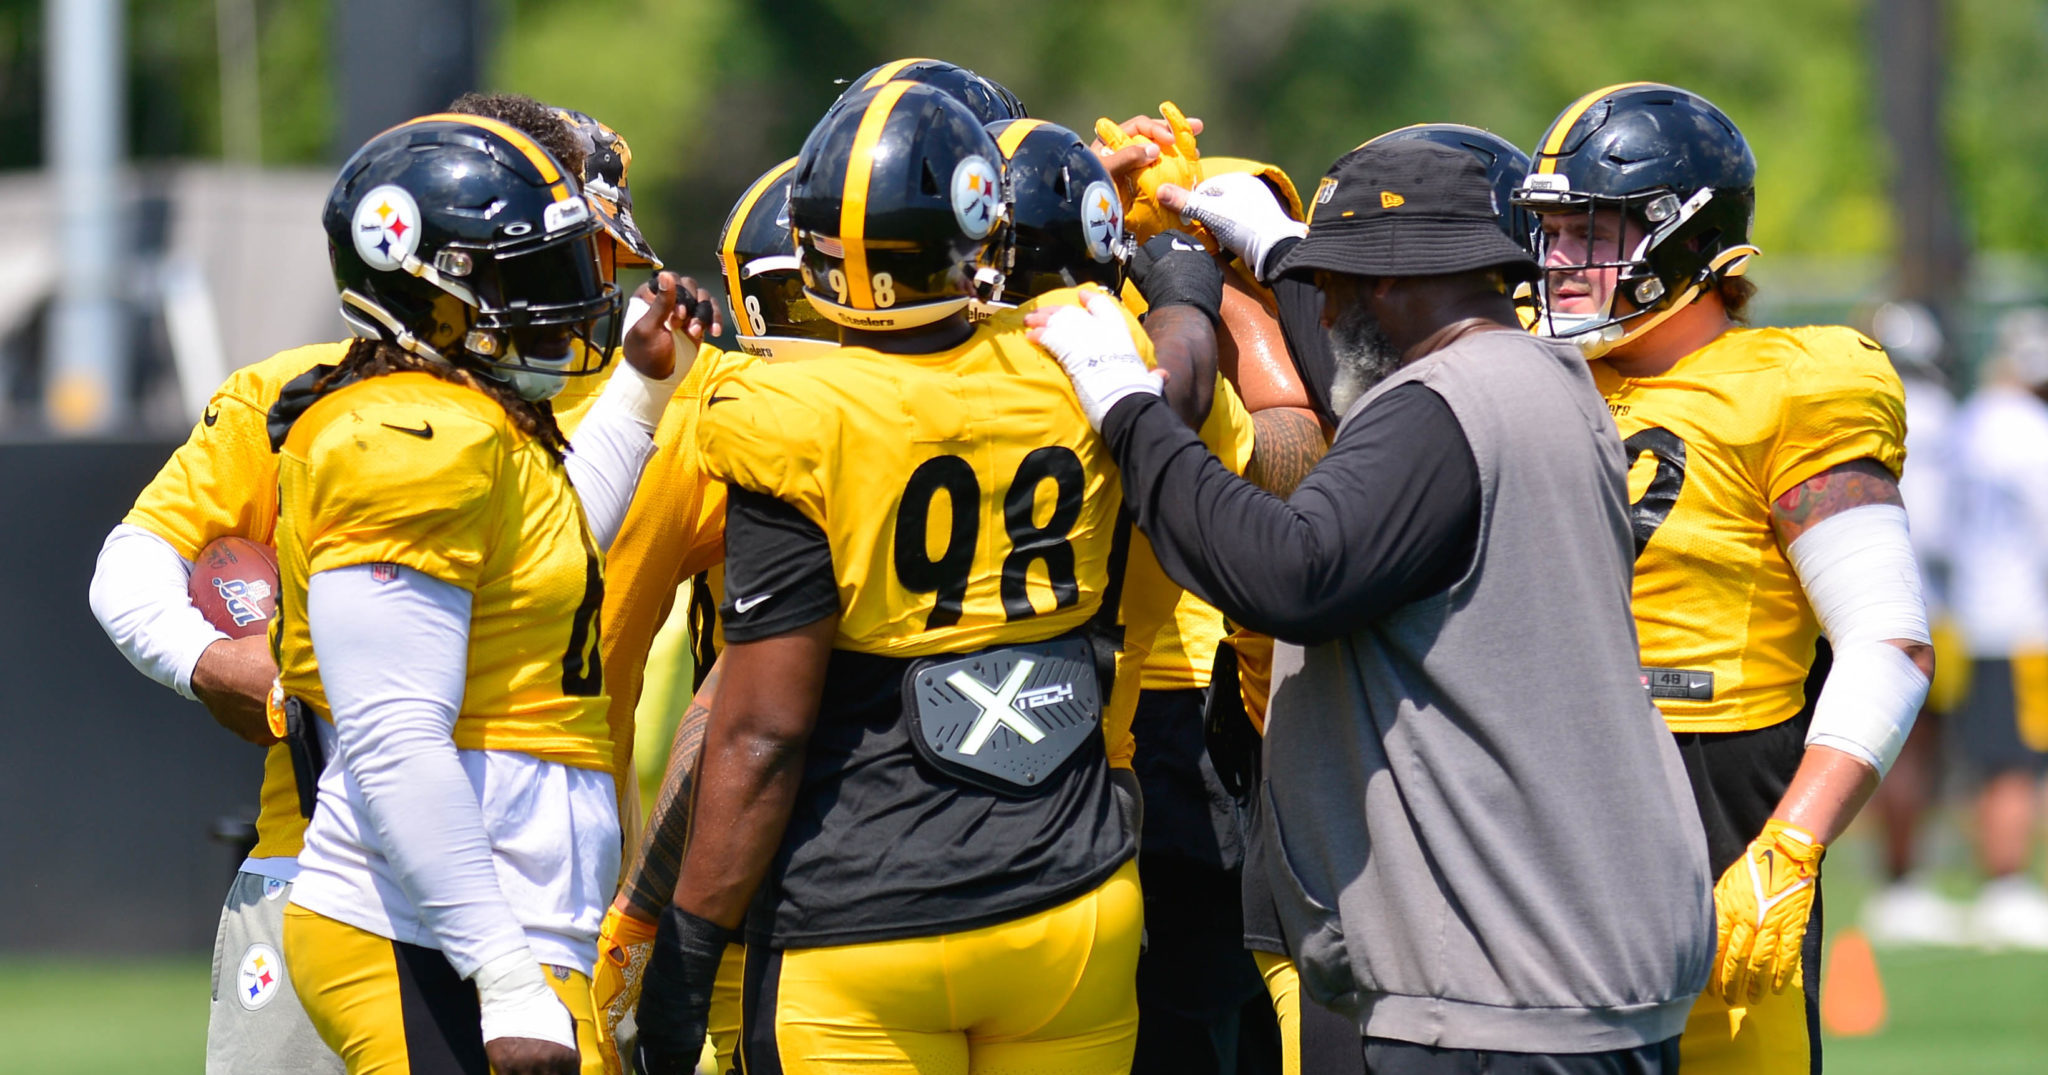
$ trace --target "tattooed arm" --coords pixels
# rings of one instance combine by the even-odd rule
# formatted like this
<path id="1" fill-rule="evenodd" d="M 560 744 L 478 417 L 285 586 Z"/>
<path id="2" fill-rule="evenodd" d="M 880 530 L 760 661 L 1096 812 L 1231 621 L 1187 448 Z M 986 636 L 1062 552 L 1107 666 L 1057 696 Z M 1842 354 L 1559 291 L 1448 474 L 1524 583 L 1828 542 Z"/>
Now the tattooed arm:
<path id="1" fill-rule="evenodd" d="M 1322 426 L 1312 410 L 1292 407 L 1276 407 L 1254 412 L 1251 416 L 1254 433 L 1253 452 L 1243 474 L 1248 481 L 1284 499 L 1291 496 L 1300 482 L 1314 467 L 1328 449 Z"/>
<path id="2" fill-rule="evenodd" d="M 1848 826 L 1878 785 L 1878 773 L 1861 759 L 1842 751 L 1818 744 L 1808 747 L 1798 771 L 1773 816 L 1801 827 L 1823 843 L 1829 843 Z M 1789 548 L 1794 541 L 1828 518 L 1857 507 L 1880 505 L 1904 507 L 1895 478 L 1887 468 L 1873 460 L 1863 459 L 1833 467 L 1786 492 L 1771 504 L 1771 521 L 1781 546 Z M 1922 641 L 1895 638 L 1884 641 L 1902 651 L 1924 675 L 1931 678 L 1934 668 L 1933 647 Z"/>
<path id="3" fill-rule="evenodd" d="M 637 853 L 614 904 L 621 911 L 649 922 L 656 921 L 672 898 L 688 837 L 690 802 L 712 701 L 716 694 L 724 664 L 714 662 L 678 724 L 660 788 Z"/>

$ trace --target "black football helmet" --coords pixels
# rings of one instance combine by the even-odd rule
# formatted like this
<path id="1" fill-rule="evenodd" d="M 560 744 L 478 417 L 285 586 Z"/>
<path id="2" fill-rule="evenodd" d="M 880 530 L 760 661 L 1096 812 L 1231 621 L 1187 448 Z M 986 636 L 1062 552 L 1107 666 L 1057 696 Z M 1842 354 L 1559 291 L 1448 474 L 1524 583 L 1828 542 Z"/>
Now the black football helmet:
<path id="1" fill-rule="evenodd" d="M 838 329 L 818 313 L 804 293 L 790 217 L 789 197 L 796 157 L 779 163 L 755 181 L 734 206 L 725 223 L 717 251 L 737 329 L 736 336 L 742 350 L 773 361 L 815 357 L 838 346 Z"/>
<path id="2" fill-rule="evenodd" d="M 1401 128 L 1379 135 L 1357 148 L 1400 141 L 1423 141 L 1471 153 L 1485 165 L 1487 178 L 1493 189 L 1494 209 L 1503 232 L 1524 249 L 1534 252 L 1536 224 L 1532 215 L 1514 202 L 1515 193 L 1522 185 L 1531 165 L 1528 155 L 1502 137 L 1481 128 L 1451 123 L 1425 123 Z M 1313 215 L 1313 200 L 1309 212 Z"/>
<path id="3" fill-rule="evenodd" d="M 1002 279 L 995 257 L 1005 239 L 1010 204 L 1001 178 L 1001 151 L 967 108 L 942 91 L 919 83 L 898 81 L 858 91 L 828 113 L 807 137 L 794 169 L 789 201 L 805 295 L 820 315 L 845 329 L 892 330 L 928 325 L 966 308 L 971 297 L 992 298 L 1001 293 Z"/>
<path id="4" fill-rule="evenodd" d="M 1605 311 L 1588 315 L 1555 313 L 1544 295 L 1536 331 L 1577 343 L 1591 358 L 1600 356 L 1622 341 L 1654 327 L 1722 278 L 1741 274 L 1759 249 L 1751 243 L 1756 162 L 1744 136 L 1723 112 L 1699 95 L 1668 85 L 1640 82 L 1607 87 L 1582 96 L 1556 118 L 1542 137 L 1516 203 L 1537 214 L 1583 213 L 1590 228 L 1595 213 L 1619 211 L 1645 233 L 1640 243 L 1617 260 L 1555 265 L 1547 260 L 1548 244 L 1539 233 L 1537 255 L 1548 280 L 1598 269 L 1617 269 L 1617 285 Z"/>
<path id="5" fill-rule="evenodd" d="M 984 124 L 1027 117 L 1028 113 L 1015 95 L 1002 85 L 963 67 L 944 61 L 926 58 L 905 58 L 881 65 L 854 79 L 833 107 L 837 107 L 862 90 L 871 89 L 891 81 L 909 81 L 932 86 L 964 105 Z"/>
<path id="6" fill-rule="evenodd" d="M 663 264 L 635 223 L 627 174 L 633 156 L 627 142 L 612 129 L 583 112 L 557 108 L 556 113 L 582 147 L 586 158 L 581 179 L 584 194 L 612 242 L 612 263 L 616 266 L 660 269 Z"/>
<path id="7" fill-rule="evenodd" d="M 1040 120 L 1022 119 L 988 125 L 1006 161 L 1005 170 L 1012 197 L 1011 240 L 1002 301 L 1013 304 L 1056 289 L 1094 282 L 1115 294 L 1121 290 L 1125 266 L 1133 247 L 1115 185 L 1101 161 L 1074 131 Z"/>
<path id="8" fill-rule="evenodd" d="M 617 323 L 618 290 L 601 275 L 596 248 L 604 233 L 574 179 L 550 155 L 518 130 L 484 117 L 443 113 L 408 121 L 372 138 L 343 166 L 322 213 L 344 318 L 357 335 L 382 339 L 420 356 L 469 366 L 522 388 L 600 370 L 616 341 L 593 338 L 596 327 Z"/>

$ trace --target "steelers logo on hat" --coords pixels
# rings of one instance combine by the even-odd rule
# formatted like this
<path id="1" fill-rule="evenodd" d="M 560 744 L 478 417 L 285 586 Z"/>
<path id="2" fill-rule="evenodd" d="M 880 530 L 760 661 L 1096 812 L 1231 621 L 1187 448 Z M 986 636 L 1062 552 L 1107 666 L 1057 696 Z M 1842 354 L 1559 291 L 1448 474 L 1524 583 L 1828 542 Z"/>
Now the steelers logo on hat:
<path id="1" fill-rule="evenodd" d="M 353 219 L 353 238 L 356 251 L 371 268 L 384 271 L 396 270 L 405 259 L 417 250 L 420 240 L 420 213 L 415 200 L 404 188 L 390 183 L 372 189 L 358 202 Z"/>
<path id="2" fill-rule="evenodd" d="M 969 155 L 957 165 L 951 181 L 951 202 L 958 222 L 963 232 L 971 239 L 981 239 L 992 233 L 1000 211 L 999 179 L 995 168 L 980 155 Z"/>
<path id="3" fill-rule="evenodd" d="M 1119 198 L 1107 183 L 1098 180 L 1089 184 L 1084 192 L 1082 206 L 1082 217 L 1088 252 L 1094 260 L 1105 263 L 1114 260 L 1124 229 L 1123 211 Z"/>

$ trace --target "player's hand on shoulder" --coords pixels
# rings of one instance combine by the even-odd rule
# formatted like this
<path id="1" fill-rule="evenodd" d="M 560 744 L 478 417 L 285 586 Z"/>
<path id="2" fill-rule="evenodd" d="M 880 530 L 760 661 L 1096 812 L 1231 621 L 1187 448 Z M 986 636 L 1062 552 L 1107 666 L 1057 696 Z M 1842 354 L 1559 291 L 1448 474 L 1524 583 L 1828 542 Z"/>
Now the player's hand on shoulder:
<path id="1" fill-rule="evenodd" d="M 266 747 L 279 741 L 272 733 L 266 716 L 265 701 L 278 672 L 266 635 L 259 634 L 237 639 L 219 639 L 208 646 L 192 669 L 191 688 L 219 724 L 247 742 Z"/>
<path id="2" fill-rule="evenodd" d="M 635 292 L 635 297 L 647 304 L 647 310 L 639 320 L 626 328 L 622 342 L 623 359 L 640 374 L 654 380 L 667 380 L 681 361 L 685 372 L 696 353 L 678 355 L 678 335 L 692 344 L 701 344 L 705 338 L 723 331 L 718 309 L 710 291 L 690 277 L 661 271 Z"/>
<path id="3" fill-rule="evenodd" d="M 1109 410 L 1126 396 L 1144 393 L 1161 395 L 1164 375 L 1148 369 L 1132 336 L 1125 312 L 1116 300 L 1091 287 L 1080 292 L 1082 305 L 1059 305 L 1035 309 L 1025 317 L 1030 339 L 1055 356 L 1074 383 L 1076 394 L 1091 425 L 1099 431 Z"/>

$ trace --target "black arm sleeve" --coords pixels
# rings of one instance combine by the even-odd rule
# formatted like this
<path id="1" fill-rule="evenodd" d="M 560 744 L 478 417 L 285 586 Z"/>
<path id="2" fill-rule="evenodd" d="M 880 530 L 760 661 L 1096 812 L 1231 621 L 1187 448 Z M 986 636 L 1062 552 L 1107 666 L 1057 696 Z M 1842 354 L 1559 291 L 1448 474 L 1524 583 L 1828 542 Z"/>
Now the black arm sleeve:
<path id="1" fill-rule="evenodd" d="M 1335 376 L 1335 359 L 1329 348 L 1326 332 L 1321 323 L 1325 300 L 1322 292 L 1308 279 L 1291 275 L 1274 279 L 1270 286 L 1277 303 L 1277 317 L 1288 352 L 1318 414 L 1328 425 L 1337 426 L 1342 416 L 1334 413 L 1330 403 L 1330 395 Z M 1268 264 L 1275 264 L 1300 240 L 1290 238 L 1281 241 L 1268 256 Z"/>
<path id="2" fill-rule="evenodd" d="M 1385 393 L 1340 432 L 1328 453 L 1284 502 L 1230 473 L 1155 395 L 1132 396 L 1113 407 L 1102 430 L 1122 470 L 1126 498 L 1169 576 L 1240 624 L 1287 641 L 1312 645 L 1347 633 L 1399 606 L 1442 591 L 1466 571 L 1476 547 L 1480 499 L 1477 467 L 1461 426 L 1445 401 L 1428 387 L 1410 382 Z"/>
<path id="3" fill-rule="evenodd" d="M 777 498 L 729 485 L 726 519 L 725 600 L 719 612 L 727 642 L 750 642 L 789 632 L 841 611 L 829 542 L 821 528 L 794 507 Z"/>

